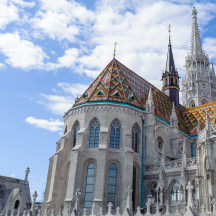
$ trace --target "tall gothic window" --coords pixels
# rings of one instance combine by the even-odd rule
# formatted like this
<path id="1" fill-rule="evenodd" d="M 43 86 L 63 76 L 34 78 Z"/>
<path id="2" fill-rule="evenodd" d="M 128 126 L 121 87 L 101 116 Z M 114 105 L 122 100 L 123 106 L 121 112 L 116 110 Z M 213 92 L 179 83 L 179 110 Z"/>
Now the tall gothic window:
<path id="1" fill-rule="evenodd" d="M 132 207 L 133 211 L 135 211 L 136 203 L 136 183 L 137 185 L 136 179 L 136 175 L 137 175 L 136 171 L 136 167 L 133 166 L 133 175 L 132 190 L 132 205 L 133 203 Z"/>
<path id="2" fill-rule="evenodd" d="M 109 168 L 108 184 L 107 193 L 107 203 L 111 202 L 113 205 L 114 208 L 115 206 L 116 197 L 116 193 L 117 177 L 117 166 L 113 163 L 112 163 Z"/>
<path id="3" fill-rule="evenodd" d="M 73 147 L 76 146 L 77 136 L 77 132 L 78 132 L 80 128 L 80 124 L 77 122 L 76 122 L 73 129 Z"/>
<path id="4" fill-rule="evenodd" d="M 138 152 L 138 129 L 137 125 L 134 125 L 132 129 L 132 149 L 136 152 Z"/>
<path id="5" fill-rule="evenodd" d="M 111 126 L 110 139 L 110 148 L 115 148 L 119 149 L 120 145 L 120 125 L 119 121 L 115 120 L 116 121 L 112 122 Z"/>
<path id="6" fill-rule="evenodd" d="M 95 180 L 95 163 L 93 162 L 91 162 L 88 164 L 86 178 L 85 189 L 84 206 L 84 208 L 91 208 L 93 199 L 94 186 Z"/>
<path id="7" fill-rule="evenodd" d="M 178 201 L 182 201 L 183 199 L 183 190 L 182 186 L 178 185 L 180 184 L 176 182 L 175 181 L 171 188 L 171 201 L 175 201 L 174 202 Z"/>
<path id="8" fill-rule="evenodd" d="M 96 120 L 94 120 L 91 124 L 90 130 L 90 134 L 89 147 L 91 148 L 98 147 L 99 139 L 100 125 L 98 121 Z"/>

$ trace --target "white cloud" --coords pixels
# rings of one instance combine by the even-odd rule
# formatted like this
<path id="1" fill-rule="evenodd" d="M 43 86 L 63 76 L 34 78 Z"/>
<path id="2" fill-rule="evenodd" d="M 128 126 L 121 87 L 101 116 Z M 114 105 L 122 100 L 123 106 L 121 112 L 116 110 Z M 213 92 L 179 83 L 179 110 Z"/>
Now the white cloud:
<path id="1" fill-rule="evenodd" d="M 24 7 L 30 7 L 30 8 L 35 6 L 35 2 L 31 1 L 33 2 L 30 1 L 26 2 L 28 1 L 20 0 L 11 0 L 11 1 L 19 6 Z"/>
<path id="2" fill-rule="evenodd" d="M 82 84 L 77 83 L 77 84 L 62 83 L 58 83 L 57 86 L 61 87 L 62 90 L 66 93 L 68 93 L 74 97 L 80 96 L 88 87 L 88 85 Z"/>
<path id="3" fill-rule="evenodd" d="M 207 39 L 206 37 L 203 44 L 204 50 L 208 50 L 207 54 L 208 54 L 210 58 L 215 60 L 216 56 L 216 48 L 215 50 L 216 46 L 216 38 L 212 38 L 208 37 Z"/>
<path id="4" fill-rule="evenodd" d="M 62 115 L 70 108 L 71 108 L 74 102 L 74 98 L 73 100 L 71 97 L 55 95 L 47 94 L 42 94 L 43 99 L 41 103 L 41 100 L 40 103 L 44 104 L 51 112 L 55 114 Z"/>
<path id="5" fill-rule="evenodd" d="M 0 7 L 0 29 L 4 29 L 6 26 L 8 24 L 14 21 L 17 21 L 19 18 L 18 10 L 16 6 L 12 4 L 7 0 L 1 0 Z"/>
<path id="6" fill-rule="evenodd" d="M 57 62 L 55 63 L 51 63 L 51 62 L 46 65 L 47 70 L 52 70 L 65 67 L 68 68 L 72 68 L 75 64 L 77 61 L 78 53 L 79 55 L 78 49 L 74 48 L 70 48 L 70 49 L 65 50 L 65 52 L 63 56 L 58 58 Z"/>
<path id="7" fill-rule="evenodd" d="M 57 85 L 58 89 L 56 90 L 55 88 L 55 94 L 41 94 L 42 98 L 39 102 L 40 103 L 44 105 L 45 105 L 45 107 L 53 113 L 58 115 L 62 115 L 71 108 L 75 101 L 75 98 L 79 96 L 87 89 L 88 85 L 81 84 L 77 83 L 76 84 L 62 83 L 58 83 Z"/>
<path id="8" fill-rule="evenodd" d="M 47 120 L 43 119 L 38 119 L 34 117 L 30 116 L 25 119 L 26 122 L 39 128 L 45 129 L 50 131 L 53 132 L 61 131 L 64 124 L 63 122 L 57 119 L 56 120 L 52 119 Z"/>
<path id="9" fill-rule="evenodd" d="M 12 66 L 15 67 L 26 69 L 31 68 L 40 68 L 42 67 L 44 63 L 43 62 L 46 57 L 46 55 L 42 49 L 38 46 L 29 41 L 21 39 L 18 33 L 13 33 L 15 34 L 9 33 L 5 33 L 7 34 L 0 34 L 0 52 L 2 52 L 6 57 L 7 55 L 7 63 Z"/>
<path id="10" fill-rule="evenodd" d="M 35 18 L 32 19 L 33 26 L 34 26 L 37 32 L 39 30 L 49 36 L 50 38 L 55 39 L 61 40 L 65 39 L 69 41 L 75 41 L 75 36 L 79 34 L 81 27 L 80 25 L 86 24 L 86 22 L 90 22 L 92 20 L 93 14 L 92 12 L 88 10 L 83 6 L 73 0 L 72 1 L 62 0 L 61 1 L 57 0 L 41 0 L 41 10 L 39 10 Z"/>

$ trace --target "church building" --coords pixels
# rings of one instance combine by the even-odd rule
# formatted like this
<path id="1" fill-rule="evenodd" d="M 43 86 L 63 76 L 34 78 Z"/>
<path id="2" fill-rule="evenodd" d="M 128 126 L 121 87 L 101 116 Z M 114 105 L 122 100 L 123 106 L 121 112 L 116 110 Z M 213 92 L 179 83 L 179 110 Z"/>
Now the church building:
<path id="1" fill-rule="evenodd" d="M 169 35 L 167 58 L 162 76 L 162 90 L 160 90 L 124 65 L 114 57 L 103 70 L 84 93 L 77 99 L 73 105 L 64 115 L 64 134 L 57 143 L 56 152 L 50 159 L 44 202 L 44 212 L 54 208 L 56 213 L 76 207 L 81 212 L 85 209 L 105 213 L 109 204 L 114 212 L 117 208 L 121 213 L 129 202 L 132 211 L 136 211 L 138 206 L 145 211 L 151 206 L 151 211 L 159 211 L 163 213 L 167 211 L 173 212 L 177 209 L 183 212 L 185 208 L 196 215 L 204 209 L 210 212 L 212 208 L 212 201 L 216 196 L 216 127 L 215 123 L 216 111 L 216 80 L 214 66 L 209 61 L 208 55 L 203 52 L 197 20 L 197 11 L 193 7 L 192 16 L 191 50 L 186 58 L 186 75 L 181 86 L 183 105 L 179 101 L 179 74 L 175 65 L 171 41 Z"/>

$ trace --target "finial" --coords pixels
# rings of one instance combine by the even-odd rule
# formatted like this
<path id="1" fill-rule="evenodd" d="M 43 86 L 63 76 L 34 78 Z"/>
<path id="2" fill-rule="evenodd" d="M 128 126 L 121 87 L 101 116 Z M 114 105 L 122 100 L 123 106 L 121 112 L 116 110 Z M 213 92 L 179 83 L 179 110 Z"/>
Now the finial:
<path id="1" fill-rule="evenodd" d="M 26 183 L 28 180 L 28 176 L 30 172 L 30 168 L 28 166 L 25 171 L 25 179 Z"/>
<path id="2" fill-rule="evenodd" d="M 193 7 L 192 12 L 193 19 L 194 17 L 195 19 L 197 15 L 197 11 L 195 7 Z"/>
<path id="3" fill-rule="evenodd" d="M 117 42 L 115 42 L 114 45 L 114 51 L 113 56 L 115 59 L 116 54 L 116 50 Z"/>
<path id="4" fill-rule="evenodd" d="M 169 23 L 168 27 L 169 39 L 170 41 L 171 35 L 171 25 Z"/>

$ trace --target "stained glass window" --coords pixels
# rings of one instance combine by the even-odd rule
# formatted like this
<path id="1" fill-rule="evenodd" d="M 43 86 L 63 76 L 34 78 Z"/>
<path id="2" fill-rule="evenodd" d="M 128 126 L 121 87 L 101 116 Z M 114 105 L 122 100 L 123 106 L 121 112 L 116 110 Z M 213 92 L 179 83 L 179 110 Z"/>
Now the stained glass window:
<path id="1" fill-rule="evenodd" d="M 107 195 L 107 203 L 111 202 L 113 205 L 114 208 L 115 206 L 116 195 L 116 191 L 117 175 L 117 166 L 113 163 L 112 163 L 109 168 L 108 184 Z"/>
<path id="2" fill-rule="evenodd" d="M 115 148 L 119 149 L 120 145 L 120 123 L 118 121 L 114 121 L 111 126 L 110 139 L 110 148 Z"/>
<path id="3" fill-rule="evenodd" d="M 95 174 L 95 164 L 96 163 L 92 162 L 88 164 L 86 178 L 85 190 L 84 207 L 87 208 L 91 208 L 93 199 L 94 186 Z"/>
<path id="4" fill-rule="evenodd" d="M 98 147 L 99 139 L 100 125 L 98 121 L 96 120 L 94 120 L 91 125 L 90 130 L 90 134 L 89 147 L 91 148 Z"/>

